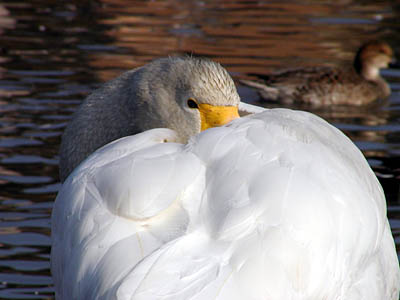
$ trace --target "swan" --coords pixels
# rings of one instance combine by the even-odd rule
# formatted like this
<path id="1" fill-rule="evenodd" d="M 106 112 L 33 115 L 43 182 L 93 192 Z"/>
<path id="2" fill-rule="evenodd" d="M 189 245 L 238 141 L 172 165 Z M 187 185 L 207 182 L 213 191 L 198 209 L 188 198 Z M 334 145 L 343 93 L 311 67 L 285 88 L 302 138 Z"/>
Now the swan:
<path id="1" fill-rule="evenodd" d="M 283 109 L 260 109 L 240 103 L 234 86 L 227 72 L 219 65 L 210 61 L 191 58 L 169 58 L 158 60 L 127 74 L 90 95 L 71 122 L 77 136 L 66 132 L 63 138 L 64 147 L 95 147 L 105 141 L 76 144 L 77 140 L 99 127 L 100 132 L 94 133 L 96 141 L 110 127 L 124 128 L 124 125 L 95 123 L 92 113 L 108 115 L 118 109 L 106 105 L 98 110 L 96 105 L 122 95 L 133 95 L 144 101 L 151 95 L 157 110 L 168 109 L 169 101 L 177 102 L 172 114 L 155 111 L 156 117 L 179 118 L 176 127 L 152 128 L 151 124 L 141 125 L 144 131 L 128 136 L 125 131 L 111 142 L 90 153 L 86 150 L 61 166 L 78 164 L 65 180 L 56 198 L 52 214 L 52 235 L 51 268 L 57 299 L 135 299 L 139 300 L 204 299 L 230 300 L 287 299 L 384 299 L 397 300 L 399 296 L 400 270 L 394 243 L 386 213 L 386 203 L 382 188 L 361 152 L 343 133 L 312 113 Z M 254 113 L 238 119 L 233 107 L 243 107 Z M 206 104 L 207 111 L 222 110 L 212 116 L 202 117 L 201 104 Z M 111 119 L 117 122 L 125 111 Z M 91 127 L 87 134 L 80 135 L 80 131 Z M 146 121 L 138 113 L 134 120 Z M 222 116 L 223 121 L 214 122 L 216 116 Z M 210 126 L 202 124 L 211 118 Z M 144 85 L 146 92 L 138 91 Z M 154 78 L 160 80 L 152 85 Z"/>

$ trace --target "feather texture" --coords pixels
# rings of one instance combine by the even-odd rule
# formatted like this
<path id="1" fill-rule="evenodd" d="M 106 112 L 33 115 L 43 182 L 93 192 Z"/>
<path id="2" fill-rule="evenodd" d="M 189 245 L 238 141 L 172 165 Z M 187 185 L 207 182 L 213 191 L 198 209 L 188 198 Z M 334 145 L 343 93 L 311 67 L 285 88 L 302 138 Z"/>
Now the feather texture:
<path id="1" fill-rule="evenodd" d="M 174 143 L 177 139 L 176 133 L 168 129 L 155 129 L 120 139 L 99 149 L 81 164 L 64 183 L 55 202 L 52 219 L 52 241 L 51 266 L 58 299 L 175 299 L 241 299 L 322 299 L 327 300 L 398 299 L 400 280 L 398 260 L 386 213 L 386 203 L 382 188 L 362 154 L 344 134 L 318 117 L 309 113 L 282 109 L 274 109 L 235 120 L 227 126 L 210 129 L 192 137 L 187 144 Z"/>

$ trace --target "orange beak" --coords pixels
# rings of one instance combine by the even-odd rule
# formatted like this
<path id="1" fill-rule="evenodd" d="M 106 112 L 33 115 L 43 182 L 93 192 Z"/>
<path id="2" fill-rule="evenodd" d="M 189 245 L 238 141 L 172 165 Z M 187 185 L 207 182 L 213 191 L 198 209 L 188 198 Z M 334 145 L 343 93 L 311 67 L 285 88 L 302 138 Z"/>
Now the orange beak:
<path id="1" fill-rule="evenodd" d="M 214 127 L 222 126 L 239 117 L 238 108 L 237 106 L 215 106 L 207 104 L 198 104 L 201 118 L 201 131 Z"/>

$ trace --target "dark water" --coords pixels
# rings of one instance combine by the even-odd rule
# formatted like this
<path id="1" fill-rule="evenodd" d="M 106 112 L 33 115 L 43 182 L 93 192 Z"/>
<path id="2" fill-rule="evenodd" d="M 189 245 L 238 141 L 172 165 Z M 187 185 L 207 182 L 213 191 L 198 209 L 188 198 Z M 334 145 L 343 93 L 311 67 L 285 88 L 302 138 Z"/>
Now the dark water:
<path id="1" fill-rule="evenodd" d="M 187 1 L 181 0 L 159 1 L 128 1 L 118 0 L 92 1 L 31 1 L 5 0 L 0 8 L 0 299 L 51 299 L 53 289 L 49 270 L 50 232 L 50 216 L 54 198 L 59 187 L 58 176 L 58 149 L 61 134 L 72 113 L 85 96 L 96 86 L 128 69 L 141 65 L 157 57 L 175 54 L 189 53 L 209 57 L 224 64 L 235 79 L 244 78 L 249 73 L 262 73 L 281 68 L 319 64 L 337 65 L 351 62 L 355 50 L 362 42 L 374 38 L 385 39 L 398 53 L 400 42 L 399 28 L 400 6 L 393 1 L 292 1 L 288 0 L 274 1 Z M 322 116 L 347 133 L 363 151 L 384 187 L 388 203 L 388 213 L 397 245 L 400 252 L 400 207 L 398 199 L 400 177 L 400 69 L 388 69 L 384 73 L 394 91 L 388 102 L 366 108 L 339 107 L 324 109 L 299 108 L 310 110 Z M 255 92 L 239 85 L 239 92 L 244 100 L 255 103 L 259 98 Z"/>

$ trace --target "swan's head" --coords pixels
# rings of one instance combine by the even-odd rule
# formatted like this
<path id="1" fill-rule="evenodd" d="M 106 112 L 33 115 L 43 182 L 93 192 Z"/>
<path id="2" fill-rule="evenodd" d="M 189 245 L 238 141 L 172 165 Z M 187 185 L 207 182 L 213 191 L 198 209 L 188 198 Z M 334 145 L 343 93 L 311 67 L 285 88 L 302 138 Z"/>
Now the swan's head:
<path id="1" fill-rule="evenodd" d="M 226 70 L 218 64 L 209 60 L 186 57 L 161 58 L 139 68 L 123 74 L 92 93 L 82 104 L 68 125 L 63 135 L 60 150 L 60 177 L 63 182 L 76 166 L 98 148 L 119 138 L 155 128 L 168 128 L 177 132 L 177 142 L 186 143 L 190 137 L 208 128 L 223 125 L 239 116 L 238 111 L 240 99 L 232 79 Z"/>
<path id="2" fill-rule="evenodd" d="M 141 98 L 146 100 L 151 109 L 156 114 L 147 116 L 151 127 L 165 127 L 175 130 L 180 138 L 180 142 L 186 142 L 189 137 L 211 127 L 221 126 L 238 117 L 238 107 L 240 99 L 233 81 L 227 71 L 219 64 L 209 60 L 186 57 L 175 57 L 157 60 L 143 67 L 138 73 L 138 85 L 137 90 L 141 91 Z"/>

